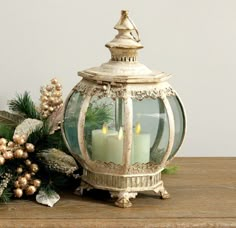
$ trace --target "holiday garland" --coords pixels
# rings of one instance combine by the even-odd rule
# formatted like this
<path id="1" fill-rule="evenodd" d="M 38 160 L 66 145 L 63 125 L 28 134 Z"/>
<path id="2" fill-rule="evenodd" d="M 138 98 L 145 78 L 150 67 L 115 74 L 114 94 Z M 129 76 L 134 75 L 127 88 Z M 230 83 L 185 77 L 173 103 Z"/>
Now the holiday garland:
<path id="1" fill-rule="evenodd" d="M 23 94 L 18 94 L 15 99 L 10 100 L 8 104 L 10 112 L 4 111 L 0 111 L 0 202 L 6 202 L 15 198 L 21 198 L 36 195 L 36 201 L 49 206 L 53 206 L 60 198 L 57 192 L 63 191 L 69 187 L 75 188 L 78 181 L 75 179 L 81 174 L 81 168 L 69 153 L 63 141 L 60 125 L 62 118 L 63 103 L 62 96 L 62 87 L 55 77 L 50 84 L 41 88 L 40 106 L 37 108 L 28 91 Z M 88 141 L 91 137 L 89 129 L 100 128 L 104 122 L 108 122 L 111 118 L 110 106 L 105 104 L 99 106 L 92 104 L 89 108 L 86 115 L 86 122 L 85 131 Z M 177 167 L 171 167 L 164 170 L 165 173 L 174 173 Z"/>

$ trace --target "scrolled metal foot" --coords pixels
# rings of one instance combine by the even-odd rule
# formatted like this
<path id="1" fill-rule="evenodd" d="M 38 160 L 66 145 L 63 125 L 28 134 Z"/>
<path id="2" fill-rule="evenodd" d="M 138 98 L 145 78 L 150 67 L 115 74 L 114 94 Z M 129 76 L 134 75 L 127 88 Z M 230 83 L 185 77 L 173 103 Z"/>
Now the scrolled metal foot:
<path id="1" fill-rule="evenodd" d="M 119 198 L 115 201 L 115 205 L 122 208 L 127 208 L 132 206 L 132 203 L 130 201 L 131 198 L 135 198 L 137 195 L 137 193 L 123 192 L 110 192 L 112 198 Z"/>
<path id="2" fill-rule="evenodd" d="M 115 205 L 121 208 L 127 208 L 132 206 L 132 204 L 129 199 L 125 198 L 118 198 L 116 202 L 115 201 Z"/>
<path id="3" fill-rule="evenodd" d="M 170 195 L 165 188 L 162 181 L 161 182 L 161 183 L 157 188 L 153 190 L 156 194 L 159 194 L 161 199 L 166 199 L 170 198 Z"/>
<path id="4" fill-rule="evenodd" d="M 166 191 L 164 187 L 162 188 L 164 189 L 160 190 L 160 195 L 161 199 L 166 199 L 170 198 L 170 194 Z"/>
<path id="5" fill-rule="evenodd" d="M 75 189 L 74 194 L 81 196 L 83 195 L 84 190 L 90 191 L 89 190 L 93 189 L 93 187 L 87 183 L 83 181 L 81 181 L 81 183 L 79 187 Z"/>

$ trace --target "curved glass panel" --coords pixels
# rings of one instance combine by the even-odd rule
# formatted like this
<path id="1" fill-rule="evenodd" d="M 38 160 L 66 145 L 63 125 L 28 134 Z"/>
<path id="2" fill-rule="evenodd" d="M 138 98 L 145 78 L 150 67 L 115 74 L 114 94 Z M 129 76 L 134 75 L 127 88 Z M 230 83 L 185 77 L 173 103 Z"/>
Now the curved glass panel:
<path id="1" fill-rule="evenodd" d="M 84 133 L 85 144 L 89 155 L 92 160 L 98 160 L 106 162 L 112 162 L 116 164 L 122 164 L 124 136 L 124 100 L 119 98 L 115 100 L 108 98 L 99 98 L 95 96 L 91 99 L 88 109 L 86 113 Z M 165 155 L 169 139 L 169 123 L 166 109 L 163 102 L 160 98 L 156 99 L 147 98 L 141 101 L 133 99 L 133 129 L 132 144 L 131 163 L 146 163 L 150 161 L 160 163 Z M 63 127 L 67 143 L 71 152 L 77 155 L 81 156 L 81 153 L 78 141 L 78 120 L 83 99 L 83 97 L 76 90 L 69 99 L 65 110 Z M 185 131 L 185 121 L 183 109 L 177 96 L 169 96 L 168 99 L 173 111 L 175 122 L 175 138 L 173 147 L 169 159 L 175 155 L 182 143 Z"/>
<path id="2" fill-rule="evenodd" d="M 170 155 L 168 159 L 171 159 L 177 152 L 183 141 L 186 127 L 186 122 L 184 114 L 183 108 L 177 96 L 170 96 L 168 97 L 167 97 L 172 109 L 174 117 L 175 123 L 175 133 L 174 144 Z"/>
<path id="3" fill-rule="evenodd" d="M 66 140 L 70 151 L 75 154 L 81 156 L 81 153 L 78 140 L 78 134 L 77 129 L 78 121 L 81 105 L 83 100 L 83 96 L 79 95 L 81 94 L 75 91 L 70 97 L 66 107 L 65 108 L 64 119 L 63 126 Z"/>
<path id="4" fill-rule="evenodd" d="M 148 98 L 141 101 L 133 100 L 133 116 L 134 130 L 133 141 L 134 139 L 132 150 L 132 164 L 137 162 L 142 163 L 146 163 L 150 161 L 153 161 L 157 163 L 160 163 L 162 159 L 165 154 L 168 144 L 169 138 L 169 124 L 167 115 L 165 107 L 163 101 L 159 98 L 155 100 L 150 98 Z"/>

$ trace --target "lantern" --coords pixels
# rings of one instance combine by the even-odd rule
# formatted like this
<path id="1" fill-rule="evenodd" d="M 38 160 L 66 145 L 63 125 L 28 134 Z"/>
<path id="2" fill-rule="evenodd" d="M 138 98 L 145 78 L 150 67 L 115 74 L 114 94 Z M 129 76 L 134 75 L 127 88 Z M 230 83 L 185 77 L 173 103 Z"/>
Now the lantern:
<path id="1" fill-rule="evenodd" d="M 107 62 L 98 67 L 91 68 L 77 73 L 83 79 L 73 88 L 66 101 L 62 128 L 64 139 L 71 153 L 83 168 L 82 182 L 79 188 L 80 193 L 93 188 L 108 190 L 112 197 L 118 198 L 114 203 L 119 207 L 131 207 L 130 198 L 135 198 L 138 192 L 152 190 L 164 199 L 169 197 L 161 179 L 161 173 L 169 161 L 174 157 L 182 143 L 185 134 L 186 124 L 184 110 L 179 97 L 167 81 L 171 76 L 165 73 L 152 71 L 137 60 L 138 50 L 143 47 L 140 43 L 138 32 L 127 11 L 122 11 L 120 21 L 113 27 L 119 32 L 112 41 L 106 44 L 111 53 L 111 59 Z"/>

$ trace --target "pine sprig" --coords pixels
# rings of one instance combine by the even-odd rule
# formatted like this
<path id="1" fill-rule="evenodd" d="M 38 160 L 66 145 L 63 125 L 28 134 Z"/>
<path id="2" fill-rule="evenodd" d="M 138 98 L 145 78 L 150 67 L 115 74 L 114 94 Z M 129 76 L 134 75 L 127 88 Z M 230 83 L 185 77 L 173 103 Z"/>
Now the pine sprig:
<path id="1" fill-rule="evenodd" d="M 87 144 L 91 144 L 91 140 L 92 136 L 91 134 L 93 129 L 101 129 L 104 123 L 109 123 L 112 118 L 112 111 L 110 106 L 106 104 L 103 104 L 97 105 L 93 103 L 88 109 L 86 114 L 85 127 L 85 139 L 87 143 Z"/>
<path id="2" fill-rule="evenodd" d="M 45 142 L 45 149 L 50 148 L 56 148 L 63 151 L 67 153 L 68 151 L 68 149 L 65 144 L 63 139 L 61 131 L 57 131 L 53 134 L 48 135 L 47 140 Z"/>
<path id="3" fill-rule="evenodd" d="M 71 175 L 70 177 L 65 174 L 55 171 L 50 170 L 45 166 L 41 166 L 41 171 L 39 177 L 42 181 L 42 186 L 41 184 L 40 190 L 42 190 L 46 192 L 48 196 L 49 195 L 54 191 L 58 192 L 63 190 L 66 189 L 72 189 L 76 187 L 77 187 L 78 181 L 76 181 Z"/>
<path id="4" fill-rule="evenodd" d="M 101 128 L 103 124 L 108 122 L 112 119 L 111 116 L 111 107 L 108 105 L 104 104 L 100 106 L 101 105 L 97 106 L 96 107 L 93 103 L 88 109 L 86 115 L 86 119 L 87 127 L 90 128 Z"/>
<path id="5" fill-rule="evenodd" d="M 14 133 L 14 128 L 1 123 L 0 124 L 0 138 L 5 138 L 9 140 L 11 140 Z"/>
<path id="6" fill-rule="evenodd" d="M 62 137 L 61 131 L 57 131 L 53 134 L 50 134 L 50 130 L 46 122 L 44 122 L 44 126 L 41 128 L 39 128 L 32 132 L 28 138 L 28 140 L 27 141 L 33 144 L 34 144 L 37 149 L 37 151 L 39 151 L 51 148 L 56 148 L 65 152 L 67 152 L 68 151 L 66 146 Z"/>
<path id="7" fill-rule="evenodd" d="M 0 198 L 0 202 L 2 203 L 6 203 L 10 201 L 13 195 L 12 190 L 9 186 L 8 188 L 4 189 L 4 190 Z"/>
<path id="8" fill-rule="evenodd" d="M 48 126 L 44 123 L 43 127 L 37 128 L 30 134 L 27 140 L 29 142 L 35 145 L 36 148 L 40 150 L 40 149 L 44 148 L 47 145 L 46 140 L 47 142 L 47 138 L 49 135 L 49 130 Z"/>
<path id="9" fill-rule="evenodd" d="M 168 166 L 170 167 L 166 167 L 162 172 L 162 174 L 175 174 L 177 172 L 178 168 L 178 166 Z"/>
<path id="10" fill-rule="evenodd" d="M 42 185 L 40 189 L 41 190 L 43 191 L 49 196 L 54 194 L 55 190 L 54 191 L 55 187 L 50 183 L 42 183 Z"/>
<path id="11" fill-rule="evenodd" d="M 0 168 L 0 180 L 1 178 L 8 170 L 7 166 L 5 165 L 1 165 Z"/>
<path id="12" fill-rule="evenodd" d="M 17 94 L 15 99 L 10 100 L 8 104 L 9 105 L 9 109 L 13 111 L 14 112 L 21 114 L 25 117 L 27 118 L 40 119 L 40 115 L 38 111 L 36 109 L 35 105 L 30 96 L 29 92 L 25 91 L 24 94 Z"/>

